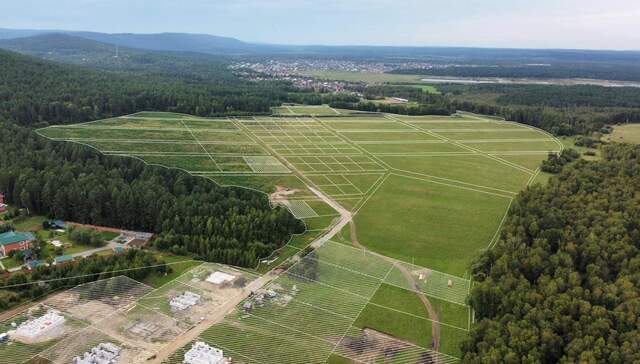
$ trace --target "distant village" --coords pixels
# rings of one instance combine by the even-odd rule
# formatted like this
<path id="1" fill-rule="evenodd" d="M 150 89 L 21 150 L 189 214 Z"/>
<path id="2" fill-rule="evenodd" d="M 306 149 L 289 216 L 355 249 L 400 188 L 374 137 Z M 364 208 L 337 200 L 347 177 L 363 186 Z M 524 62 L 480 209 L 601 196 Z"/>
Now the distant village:
<path id="1" fill-rule="evenodd" d="M 363 83 L 357 82 L 351 82 L 332 80 L 319 80 L 308 73 L 320 71 L 337 72 L 387 73 L 394 70 L 407 69 L 428 69 L 442 67 L 442 65 L 418 62 L 389 63 L 377 62 L 361 62 L 345 60 L 333 60 L 304 59 L 300 60 L 269 60 L 262 62 L 239 62 L 230 66 L 236 75 L 252 81 L 279 80 L 291 82 L 296 88 L 313 90 L 317 92 L 340 92 L 353 89 Z"/>

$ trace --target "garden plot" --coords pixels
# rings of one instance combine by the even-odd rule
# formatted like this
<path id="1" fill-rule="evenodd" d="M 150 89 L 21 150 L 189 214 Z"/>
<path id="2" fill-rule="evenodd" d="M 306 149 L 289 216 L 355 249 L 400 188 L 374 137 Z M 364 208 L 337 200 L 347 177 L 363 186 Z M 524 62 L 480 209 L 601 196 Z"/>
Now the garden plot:
<path id="1" fill-rule="evenodd" d="M 9 337 L 8 341 L 0 345 L 0 363 L 5 364 L 25 363 L 38 354 L 51 347 L 70 335 L 85 327 L 86 324 L 64 313 L 41 304 L 31 307 L 26 311 L 5 321 L 0 324 L 3 333 L 7 333 Z"/>
<path id="2" fill-rule="evenodd" d="M 319 119 L 325 126 L 333 130 L 342 131 L 357 131 L 361 130 L 365 131 L 376 130 L 412 130 L 409 126 L 387 119 L 372 121 L 371 120 L 365 121 L 351 121 L 351 118 L 345 118 L 344 120 L 338 121 L 328 121 L 321 119 Z"/>
<path id="3" fill-rule="evenodd" d="M 183 283 L 179 281 L 173 281 L 149 293 L 138 301 L 140 305 L 146 308 L 171 317 L 187 325 L 192 326 L 200 322 L 202 318 L 213 312 L 227 301 L 228 298 L 215 295 L 213 292 L 191 285 Z"/>
<path id="4" fill-rule="evenodd" d="M 125 276 L 119 276 L 111 278 L 79 285 L 73 288 L 54 295 L 45 301 L 46 305 L 60 311 L 66 312 L 75 318 L 92 323 L 96 323 L 105 319 L 116 311 L 123 309 L 133 304 L 139 299 L 152 290 L 152 288 Z"/>
<path id="5" fill-rule="evenodd" d="M 51 362 L 60 364 L 73 363 L 75 358 L 82 357 L 94 348 L 98 347 L 102 344 L 114 345 L 117 350 L 117 363 L 142 363 L 152 356 L 153 352 L 144 349 L 140 347 L 134 346 L 121 342 L 93 327 L 88 327 L 62 340 L 39 355 L 39 357 L 43 358 Z"/>
<path id="6" fill-rule="evenodd" d="M 501 140 L 513 140 L 520 141 L 518 140 L 531 141 L 545 141 L 549 139 L 545 134 L 540 131 L 522 128 L 523 129 L 495 130 L 486 131 L 484 130 L 476 130 L 472 132 L 466 131 L 438 131 L 437 135 L 456 141 L 477 141 L 498 139 Z"/>
<path id="7" fill-rule="evenodd" d="M 303 155 L 315 156 L 322 155 L 355 155 L 362 154 L 362 152 L 350 144 L 342 142 L 343 143 L 327 143 L 303 144 L 299 143 L 279 144 L 271 144 L 268 146 L 278 154 L 283 156 L 292 155 L 296 156 Z"/>
<path id="8" fill-rule="evenodd" d="M 466 149 L 456 145 L 443 141 L 435 141 L 433 142 L 424 142 L 418 143 L 414 142 L 410 143 L 399 142 L 395 143 L 364 143 L 358 145 L 368 152 L 377 155 L 405 155 L 442 154 L 468 154 L 473 153 Z"/>
<path id="9" fill-rule="evenodd" d="M 209 292 L 216 298 L 228 299 L 241 293 L 243 288 L 253 280 L 256 276 L 253 274 L 226 266 L 212 263 L 205 263 L 187 272 L 178 278 L 176 282 L 201 290 Z"/>
<path id="10" fill-rule="evenodd" d="M 290 171 L 287 167 L 280 162 L 277 158 L 268 156 L 263 157 L 261 156 L 244 156 L 244 160 L 253 172 L 260 173 L 289 173 Z"/>
<path id="11" fill-rule="evenodd" d="M 496 129 L 505 130 L 528 130 L 528 128 L 518 124 L 501 122 L 483 121 L 478 120 L 472 121 L 458 121 L 455 120 L 451 121 L 408 121 L 407 124 L 424 130 L 433 131 L 453 131 L 458 130 L 462 131 L 483 130 L 491 130 Z"/>
<path id="12" fill-rule="evenodd" d="M 194 138 L 188 130 L 143 130 L 132 128 L 110 129 L 95 129 L 87 127 L 83 128 L 73 127 L 51 127 L 39 130 L 40 134 L 51 139 L 57 140 L 82 142 L 83 141 L 106 141 L 110 140 L 127 141 L 190 141 Z"/>
<path id="13" fill-rule="evenodd" d="M 430 363 L 438 363 L 447 364 L 459 362 L 459 359 L 450 355 L 439 353 L 396 338 L 386 334 L 370 329 L 361 330 L 354 327 L 348 331 L 335 349 L 334 353 L 355 362 L 364 363 L 375 363 L 380 362 L 397 364 Z"/>
<path id="14" fill-rule="evenodd" d="M 269 144 L 298 144 L 309 143 L 313 144 L 320 143 L 336 143 L 343 142 L 343 140 L 337 136 L 327 131 L 321 130 L 317 131 L 313 130 L 311 131 L 265 131 L 253 132 L 253 135 L 263 142 Z"/>
<path id="15" fill-rule="evenodd" d="M 436 137 L 419 131 L 340 131 L 339 134 L 356 143 L 367 142 L 376 142 L 380 143 L 387 142 L 418 142 L 431 140 L 435 141 L 440 140 Z"/>
<path id="16" fill-rule="evenodd" d="M 402 315 L 403 319 L 416 320 L 414 312 L 405 312 L 402 304 L 395 303 L 392 307 L 386 307 L 384 301 L 370 302 L 394 269 L 396 262 L 362 250 L 348 247 L 338 243 L 329 242 L 303 258 L 273 282 L 256 292 L 237 307 L 237 312 L 204 332 L 200 338 L 210 345 L 221 349 L 236 362 L 251 363 L 324 363 L 333 352 L 352 360 L 360 360 L 367 357 L 373 360 L 384 360 L 386 355 L 387 362 L 408 363 L 417 358 L 426 357 L 426 353 L 454 362 L 456 358 L 437 353 L 408 341 L 398 340 L 385 333 L 370 329 L 362 329 L 355 326 L 367 306 L 375 307 L 382 316 Z M 458 328 L 453 332 L 446 331 L 442 341 L 464 336 L 467 328 Z M 405 291 L 410 295 L 416 294 L 412 291 Z M 178 358 L 174 357 L 172 363 L 177 362 Z M 397 334 L 407 336 L 403 331 Z M 427 325 L 432 322 L 426 319 Z"/>
<path id="17" fill-rule="evenodd" d="M 47 358 L 57 363 L 67 362 L 60 359 L 70 352 L 71 343 L 78 342 L 70 336 L 82 332 L 92 332 L 88 329 L 97 324 L 106 321 L 116 314 L 132 307 L 139 298 L 151 290 L 148 286 L 123 276 L 93 282 L 79 285 L 72 289 L 57 294 L 34 306 L 20 315 L 12 317 L 1 324 L 3 332 L 7 332 L 10 338 L 9 342 L 0 345 L 0 363 L 19 363 L 26 362 L 36 355 Z"/>
<path id="18" fill-rule="evenodd" d="M 298 200 L 289 200 L 283 204 L 288 207 L 291 212 L 296 218 L 300 219 L 307 218 L 316 217 L 319 215 L 309 205 L 307 202 Z"/>
<path id="19" fill-rule="evenodd" d="M 108 141 L 94 141 L 85 143 L 101 151 L 106 154 L 115 154 L 124 155 L 145 154 L 150 155 L 154 154 L 167 155 L 196 154 L 205 154 L 200 144 L 196 141 L 174 142 L 154 142 L 140 141 L 130 142 Z"/>
<path id="20" fill-rule="evenodd" d="M 383 171 L 386 169 L 377 163 L 370 157 L 365 155 L 357 156 L 321 156 L 299 157 L 287 157 L 287 162 L 293 165 L 299 171 L 304 173 L 325 172 L 368 172 Z"/>
<path id="21" fill-rule="evenodd" d="M 482 141 L 465 141 L 464 145 L 474 148 L 483 152 L 492 153 L 521 151 L 519 152 L 532 152 L 535 154 L 539 152 L 560 152 L 563 148 L 561 144 L 553 140 L 549 139 L 547 140 L 528 141 L 524 140 L 517 141 L 511 140 L 506 140 L 498 141 L 500 140 Z"/>
<path id="22" fill-rule="evenodd" d="M 229 120 L 225 119 L 185 119 L 181 121 L 185 127 L 189 129 L 196 130 L 204 130 L 213 131 L 229 129 L 238 129 L 234 123 Z"/>
<path id="23" fill-rule="evenodd" d="M 409 158 L 402 156 L 380 156 L 379 158 L 389 166 L 395 169 L 428 177 L 435 177 L 451 181 L 463 181 L 470 185 L 516 193 L 526 185 L 533 172 L 523 169 L 515 168 L 510 165 L 481 154 L 473 155 L 446 155 L 416 156 Z M 510 173 L 503 173 L 508 169 Z"/>
<path id="24" fill-rule="evenodd" d="M 77 124 L 71 127 L 97 128 L 95 129 L 104 128 L 116 128 L 139 129 L 172 129 L 185 130 L 184 126 L 179 119 L 152 118 L 126 117 L 122 117 L 114 118 L 85 123 Z"/>
<path id="25" fill-rule="evenodd" d="M 100 323 L 100 330 L 104 332 L 117 340 L 122 341 L 151 352 L 156 352 L 168 343 L 174 340 L 180 335 L 186 331 L 190 326 L 171 317 L 150 309 L 138 305 L 133 308 L 123 312 L 116 313 Z"/>

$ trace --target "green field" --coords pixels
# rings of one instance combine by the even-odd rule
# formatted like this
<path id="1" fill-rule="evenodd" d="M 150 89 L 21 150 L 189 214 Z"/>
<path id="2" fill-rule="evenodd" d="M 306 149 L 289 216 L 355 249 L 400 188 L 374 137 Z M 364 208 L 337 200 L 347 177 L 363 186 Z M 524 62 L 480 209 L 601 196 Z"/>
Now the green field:
<path id="1" fill-rule="evenodd" d="M 619 125 L 615 126 L 613 132 L 605 137 L 605 140 L 613 142 L 620 142 L 636 144 L 640 144 L 640 124 L 627 124 L 625 125 Z"/>
<path id="2" fill-rule="evenodd" d="M 335 344 L 338 339 L 359 341 L 371 329 L 387 341 L 389 335 L 402 339 L 409 358 L 431 348 L 431 320 L 414 289 L 428 296 L 441 322 L 441 352 L 459 356 L 458 345 L 468 329 L 470 318 L 466 298 L 471 283 L 467 280 L 470 261 L 493 241 L 513 197 L 531 182 L 544 180 L 538 166 L 549 152 L 559 152 L 564 145 L 546 134 L 527 126 L 467 114 L 450 116 L 342 115 L 327 107 L 285 106 L 273 110 L 283 116 L 218 119 L 196 118 L 177 114 L 143 113 L 73 126 L 41 128 L 39 134 L 57 140 L 88 144 L 106 154 L 139 158 L 149 163 L 181 169 L 223 185 L 251 188 L 283 199 L 273 204 L 285 206 L 305 223 L 308 229 L 259 265 L 260 273 L 282 264 L 328 230 L 339 214 L 311 190 L 317 190 L 353 213 L 356 236 L 347 227 L 342 231 L 343 243 L 328 242 L 290 269 L 293 274 L 277 278 L 275 289 L 290 289 L 295 284 L 300 290 L 291 303 L 257 310 L 248 317 L 228 317 L 209 331 L 203 338 L 227 350 L 263 363 L 275 362 L 281 356 L 294 361 L 305 348 L 314 347 L 310 362 L 337 361 L 358 356 Z M 158 286 L 190 267 L 187 263 L 170 276 L 149 283 Z M 309 276 L 304 264 L 317 268 L 319 275 Z M 257 343 L 248 349 L 241 340 Z"/>
<path id="3" fill-rule="evenodd" d="M 396 175 L 393 175 L 387 179 L 374 196 L 362 206 L 355 218 L 359 240 L 370 248 L 389 256 L 444 272 L 462 276 L 467 270 L 472 258 L 480 251 L 486 248 L 510 202 L 507 198 Z M 394 221 L 398 223 L 388 224 L 384 221 Z"/>

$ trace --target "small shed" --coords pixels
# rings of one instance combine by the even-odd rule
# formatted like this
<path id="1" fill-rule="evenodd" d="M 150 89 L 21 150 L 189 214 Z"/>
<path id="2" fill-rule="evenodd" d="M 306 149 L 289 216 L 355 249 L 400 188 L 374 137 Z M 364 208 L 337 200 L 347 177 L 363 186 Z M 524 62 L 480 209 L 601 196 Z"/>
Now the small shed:
<path id="1" fill-rule="evenodd" d="M 58 265 L 67 263 L 72 262 L 74 261 L 74 257 L 70 255 L 62 255 L 64 256 L 59 256 L 55 258 L 54 259 L 53 265 Z"/>

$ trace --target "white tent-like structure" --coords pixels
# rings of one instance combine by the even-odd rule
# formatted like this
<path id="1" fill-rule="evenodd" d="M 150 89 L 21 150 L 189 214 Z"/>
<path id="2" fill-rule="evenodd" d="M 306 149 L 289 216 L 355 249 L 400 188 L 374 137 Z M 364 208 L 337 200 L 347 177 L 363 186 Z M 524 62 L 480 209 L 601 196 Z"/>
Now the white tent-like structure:
<path id="1" fill-rule="evenodd" d="M 185 353 L 183 363 L 186 364 L 224 364 L 228 363 L 224 356 L 223 351 L 219 349 L 212 347 L 201 341 L 197 341 L 187 353 Z"/>

